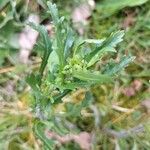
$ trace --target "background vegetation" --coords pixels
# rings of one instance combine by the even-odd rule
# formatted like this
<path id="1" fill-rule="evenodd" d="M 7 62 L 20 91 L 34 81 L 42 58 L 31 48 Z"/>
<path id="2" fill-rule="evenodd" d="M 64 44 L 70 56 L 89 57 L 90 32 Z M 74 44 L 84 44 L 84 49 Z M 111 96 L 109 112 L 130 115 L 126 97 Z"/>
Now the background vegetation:
<path id="1" fill-rule="evenodd" d="M 41 62 L 41 56 L 43 53 L 43 49 L 35 44 L 37 35 L 31 30 L 27 28 L 27 21 L 30 16 L 35 15 L 33 20 L 37 23 L 43 24 L 47 29 L 49 34 L 53 35 L 54 33 L 50 15 L 46 12 L 47 8 L 45 0 L 30 1 L 26 0 L 1 0 L 0 3 L 0 108 L 0 149 L 20 150 L 45 149 L 77 149 L 112 150 L 110 149 L 123 150 L 129 149 L 138 150 L 150 150 L 150 120 L 149 116 L 150 110 L 150 36 L 150 0 L 96 0 L 94 5 L 94 1 L 76 0 L 52 1 L 57 4 L 60 14 L 65 17 L 71 22 L 70 24 L 80 37 L 95 39 L 101 39 L 108 36 L 113 32 L 120 30 L 125 30 L 125 36 L 123 41 L 117 47 L 117 55 L 111 55 L 117 62 L 124 54 L 136 56 L 134 62 L 130 63 L 128 67 L 120 72 L 115 82 L 105 85 L 99 85 L 93 86 L 90 90 L 92 94 L 84 102 L 86 90 L 83 88 L 71 93 L 65 98 L 63 103 L 50 107 L 49 117 L 49 121 L 43 123 L 39 122 L 34 111 L 35 103 L 32 92 L 26 81 L 26 77 L 32 72 L 37 72 Z M 30 39 L 30 46 L 26 47 L 29 43 L 21 44 L 21 40 L 25 43 L 23 36 L 28 37 L 33 36 L 33 43 Z M 95 68 L 102 68 L 103 64 L 111 58 L 108 56 L 103 58 L 102 62 L 97 64 Z M 43 88 L 45 93 L 47 95 L 47 89 Z M 27 48 L 29 52 L 23 51 Z M 36 41 L 40 42 L 39 37 Z"/>

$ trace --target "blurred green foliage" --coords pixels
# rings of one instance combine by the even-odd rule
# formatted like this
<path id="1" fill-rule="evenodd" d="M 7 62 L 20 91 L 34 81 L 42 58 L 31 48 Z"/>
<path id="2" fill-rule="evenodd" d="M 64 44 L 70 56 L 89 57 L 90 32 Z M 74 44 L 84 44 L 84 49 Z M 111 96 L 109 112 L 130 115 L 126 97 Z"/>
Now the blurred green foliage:
<path id="1" fill-rule="evenodd" d="M 108 37 L 113 31 L 125 29 L 125 37 L 123 42 L 116 47 L 120 50 L 116 57 L 112 55 L 114 59 L 117 58 L 123 58 L 124 53 L 130 54 L 136 56 L 136 58 L 133 63 L 120 73 L 119 80 L 114 81 L 114 84 L 104 85 L 97 85 L 92 88 L 92 95 L 88 102 L 84 101 L 80 93 L 74 98 L 75 91 L 70 96 L 70 102 L 57 105 L 53 107 L 47 106 L 48 114 L 51 116 L 48 121 L 39 122 L 29 108 L 35 106 L 33 98 L 30 91 L 27 90 L 24 75 L 32 70 L 29 68 L 25 68 L 25 71 L 17 73 L 16 70 L 2 74 L 0 74 L 0 98 L 1 102 L 0 121 L 0 138 L 1 140 L 0 149 L 20 150 L 47 149 L 38 139 L 44 139 L 43 141 L 50 143 L 50 147 L 57 149 L 80 149 L 79 145 L 72 142 L 57 147 L 58 141 L 46 138 L 43 132 L 46 128 L 62 136 L 71 133 L 76 134 L 83 131 L 92 132 L 93 134 L 92 149 L 97 150 L 102 149 L 106 150 L 117 149 L 124 150 L 128 149 L 139 150 L 150 150 L 149 133 L 149 115 L 145 111 L 141 109 L 140 105 L 143 100 L 150 98 L 149 90 L 150 86 L 149 82 L 150 74 L 149 67 L 150 69 L 150 38 L 150 1 L 146 0 L 128 0 L 124 1 L 110 0 L 105 0 L 101 1 L 96 1 L 96 7 L 89 19 L 89 25 L 87 25 L 88 32 L 83 35 L 89 38 L 103 39 L 101 38 Z M 32 12 L 40 14 L 42 23 L 49 17 L 48 13 L 45 13 L 46 5 L 46 0 L 31 1 L 30 5 L 23 0 L 0 0 L 0 67 L 4 67 L 14 65 L 11 58 L 16 58 L 19 47 L 18 46 L 18 35 L 24 27 L 24 22 L 29 14 Z M 112 129 L 118 132 L 138 125 L 140 124 L 144 124 L 145 132 L 137 135 L 132 135 L 128 137 L 119 139 L 112 136 L 103 131 L 103 128 L 107 128 Z M 70 18 L 70 14 L 74 8 L 86 1 L 75 0 L 71 1 L 65 0 L 63 1 L 55 1 L 60 9 L 61 14 L 66 15 Z M 122 89 L 129 88 L 134 80 L 138 80 L 142 83 L 142 87 L 135 95 L 128 97 L 122 93 Z M 12 96 L 7 99 L 10 93 L 5 91 L 6 84 L 8 80 L 15 81 L 16 86 L 14 90 L 17 96 L 18 101 Z M 128 108 L 135 111 L 127 112 L 121 112 L 112 108 L 112 104 L 117 104 L 124 108 Z M 100 67 L 105 73 L 111 65 L 103 68 L 103 64 L 109 57 L 107 56 L 102 59 L 102 64 L 99 64 L 98 68 Z M 37 52 L 35 47 L 36 58 L 42 53 Z M 7 100 L 10 99 L 15 101 L 13 103 Z M 112 65 L 116 62 L 110 60 Z M 48 94 L 49 90 L 43 91 Z M 129 24 L 125 25 L 129 19 Z M 35 78 L 35 80 L 39 80 L 39 78 Z M 82 110 L 81 106 L 85 106 Z M 83 103 L 86 102 L 86 107 Z M 5 104 L 2 103 L 6 100 Z"/>

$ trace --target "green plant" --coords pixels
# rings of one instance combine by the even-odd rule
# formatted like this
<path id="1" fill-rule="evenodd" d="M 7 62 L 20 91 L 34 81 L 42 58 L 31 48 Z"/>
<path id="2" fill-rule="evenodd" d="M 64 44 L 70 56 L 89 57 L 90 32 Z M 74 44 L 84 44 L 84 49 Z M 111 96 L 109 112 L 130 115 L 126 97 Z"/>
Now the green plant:
<path id="1" fill-rule="evenodd" d="M 42 58 L 42 62 L 38 73 L 33 73 L 27 77 L 27 81 L 30 85 L 32 89 L 35 99 L 35 110 L 38 118 L 42 120 L 49 120 L 49 107 L 62 102 L 62 98 L 69 93 L 77 89 L 84 88 L 89 89 L 93 86 L 97 84 L 107 84 L 112 83 L 115 78 L 117 73 L 124 68 L 131 62 L 134 60 L 134 56 L 123 56 L 118 63 L 114 59 L 110 59 L 110 57 L 115 55 L 113 54 L 117 52 L 116 49 L 117 44 L 123 40 L 124 32 L 120 31 L 113 33 L 107 38 L 102 39 L 98 40 L 94 39 L 88 39 L 84 40 L 78 37 L 69 26 L 67 22 L 64 17 L 59 18 L 58 11 L 56 5 L 49 2 L 46 2 L 53 21 L 55 32 L 54 37 L 49 37 L 46 28 L 42 25 L 36 25 L 30 22 L 29 25 L 40 33 L 41 40 L 38 44 L 39 47 L 44 50 L 44 54 Z M 95 68 L 96 63 L 101 63 L 103 58 L 105 58 L 106 65 L 105 65 L 99 70 Z M 81 103 L 81 107 L 83 107 L 87 104 Z M 78 106 L 80 111 L 82 109 Z"/>

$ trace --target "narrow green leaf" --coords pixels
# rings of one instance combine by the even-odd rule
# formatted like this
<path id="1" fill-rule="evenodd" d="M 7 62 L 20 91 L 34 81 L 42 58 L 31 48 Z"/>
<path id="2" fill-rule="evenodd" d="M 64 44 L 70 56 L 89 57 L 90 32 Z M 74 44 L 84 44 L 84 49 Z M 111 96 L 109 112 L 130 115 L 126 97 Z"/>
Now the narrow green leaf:
<path id="1" fill-rule="evenodd" d="M 34 91 L 38 90 L 38 87 L 40 80 L 39 76 L 34 74 L 30 74 L 26 79 L 27 82 L 31 87 Z"/>
<path id="2" fill-rule="evenodd" d="M 63 30 L 62 26 L 63 28 L 63 23 L 62 23 L 64 19 L 65 18 L 59 18 L 58 11 L 58 10 L 55 4 L 52 4 L 52 3 L 48 1 L 47 4 L 50 11 L 50 13 L 52 17 L 53 22 L 55 26 L 55 30 L 56 34 L 55 32 L 56 36 L 55 35 L 56 39 L 56 49 L 55 49 L 59 59 L 60 69 L 61 70 L 63 68 L 65 60 L 64 57 L 64 45 L 63 41 L 65 40 L 64 37 Z"/>
<path id="3" fill-rule="evenodd" d="M 71 92 L 71 90 L 69 89 L 65 89 L 67 90 L 63 90 L 65 91 L 63 92 L 58 95 L 54 97 L 54 103 L 52 104 L 57 104 L 61 102 L 62 102 L 62 98 Z"/>
<path id="4" fill-rule="evenodd" d="M 103 72 L 110 75 L 113 75 L 125 68 L 128 64 L 132 62 L 135 58 L 134 56 L 126 56 L 122 57 L 122 58 L 118 64 L 113 64 L 113 67 L 112 64 L 108 65 L 105 71 Z"/>
<path id="5" fill-rule="evenodd" d="M 90 44 L 98 44 L 99 46 L 103 43 L 105 39 L 97 39 L 99 40 L 95 39 L 87 39 L 85 40 L 80 40 L 78 41 L 78 45 L 76 47 L 74 51 L 74 54 L 73 55 L 79 54 L 81 52 L 80 49 L 81 51 L 81 46 L 82 46 L 87 43 Z"/>
<path id="6" fill-rule="evenodd" d="M 124 35 L 124 31 L 119 31 L 114 33 L 113 32 L 110 36 L 110 37 L 107 38 L 100 46 L 96 47 L 94 51 L 93 51 L 89 54 L 86 56 L 86 60 L 89 62 L 95 55 L 99 53 L 100 55 L 100 51 L 104 49 L 106 47 L 110 47 L 115 48 L 117 44 L 121 42 L 123 39 L 122 39 Z"/>
<path id="7" fill-rule="evenodd" d="M 37 121 L 34 126 L 34 131 L 35 133 L 38 137 L 44 144 L 44 146 L 45 144 L 47 148 L 51 150 L 55 149 L 54 148 L 54 144 L 55 145 L 54 141 L 53 141 L 49 139 L 45 136 L 46 125 L 43 123 L 39 121 Z"/>
<path id="8" fill-rule="evenodd" d="M 83 41 L 87 42 L 85 43 L 98 44 L 102 44 L 103 43 L 105 39 L 87 39 Z"/>
<path id="9" fill-rule="evenodd" d="M 118 31 L 116 32 L 111 34 L 109 38 L 108 38 L 104 44 L 108 46 L 115 47 L 117 46 L 117 44 L 123 41 L 124 31 Z"/>
<path id="10" fill-rule="evenodd" d="M 72 47 L 74 42 L 74 38 L 72 30 L 69 28 L 68 27 L 67 33 L 66 37 L 67 36 L 66 38 L 64 50 L 64 55 L 65 59 L 70 55 L 71 51 L 71 47 Z"/>
<path id="11" fill-rule="evenodd" d="M 73 71 L 73 75 L 74 77 L 79 79 L 83 81 L 90 82 L 92 83 L 90 84 L 97 83 L 108 83 L 112 81 L 112 78 L 108 75 L 97 73 L 94 72 L 92 73 L 88 71 Z"/>
<path id="12" fill-rule="evenodd" d="M 47 51 L 49 50 L 50 52 L 52 44 L 48 34 L 47 30 L 44 25 L 38 25 L 32 22 L 29 22 L 29 25 L 35 30 L 39 32 L 41 37 L 42 37 L 45 47 Z"/>
<path id="13" fill-rule="evenodd" d="M 105 47 L 101 49 L 98 53 L 99 54 L 97 54 L 93 57 L 92 58 L 87 65 L 87 67 L 89 67 L 93 65 L 99 60 L 106 54 L 109 52 L 116 52 L 116 50 L 112 47 L 108 46 L 110 47 Z"/>
<path id="14" fill-rule="evenodd" d="M 47 4 L 48 7 L 50 11 L 52 18 L 53 21 L 55 26 L 58 26 L 59 24 L 59 19 L 58 10 L 56 6 L 56 4 L 52 4 L 52 3 L 48 1 Z"/>
<path id="15" fill-rule="evenodd" d="M 79 82 L 75 82 L 65 83 L 63 86 L 64 89 L 68 89 L 73 90 L 77 88 L 87 88 L 85 87 L 90 86 L 90 84 L 86 82 L 80 82 L 82 81 Z"/>
<path id="16" fill-rule="evenodd" d="M 42 60 L 41 66 L 40 67 L 40 71 L 39 71 L 42 78 L 43 74 L 43 73 L 48 61 L 48 59 L 52 51 L 52 44 L 47 32 L 46 28 L 42 25 L 37 25 L 33 23 L 30 22 L 29 24 L 31 27 L 39 32 L 41 37 L 43 41 L 44 47 L 45 45 L 44 49 L 45 47 L 44 52 L 44 54 Z"/>

